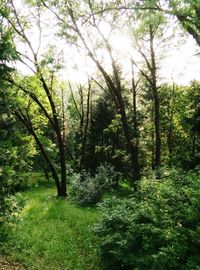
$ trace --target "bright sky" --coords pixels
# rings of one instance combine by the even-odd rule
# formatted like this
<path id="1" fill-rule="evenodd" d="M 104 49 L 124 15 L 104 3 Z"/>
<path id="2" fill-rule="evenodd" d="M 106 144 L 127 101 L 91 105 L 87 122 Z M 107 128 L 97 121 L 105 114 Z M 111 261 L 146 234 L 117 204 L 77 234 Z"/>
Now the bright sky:
<path id="1" fill-rule="evenodd" d="M 171 51 L 171 56 L 167 57 L 163 62 L 163 66 L 161 70 L 162 76 L 166 78 L 169 81 L 174 81 L 178 83 L 183 85 L 187 85 L 191 80 L 199 80 L 200 78 L 200 55 L 197 55 L 198 52 L 200 52 L 200 47 L 199 49 L 197 45 L 193 38 L 189 36 L 186 42 L 178 48 Z"/>
<path id="2" fill-rule="evenodd" d="M 200 71 L 200 56 L 195 56 L 199 49 L 192 37 L 188 37 L 184 44 L 171 48 L 170 51 L 166 57 L 162 62 L 161 68 L 159 72 L 163 82 L 174 82 L 185 85 L 194 79 L 199 79 Z M 89 58 L 90 57 L 85 57 L 85 51 L 70 47 L 66 42 L 62 41 L 54 35 L 57 29 L 53 27 L 49 28 L 47 24 L 47 27 L 44 26 L 43 36 L 40 51 L 41 55 L 45 53 L 50 44 L 57 47 L 58 51 L 62 51 L 62 59 L 64 63 L 64 68 L 61 70 L 60 75 L 63 80 L 70 80 L 74 82 L 83 83 L 87 81 L 87 73 L 90 75 L 96 72 L 96 68 Z M 118 61 L 125 66 L 125 72 L 128 79 L 128 73 L 131 69 L 129 65 L 130 61 L 130 54 L 135 54 L 129 38 L 124 34 L 119 35 L 115 34 L 111 40 L 111 44 L 115 51 Z M 33 26 L 29 33 L 30 39 L 34 48 L 38 48 L 38 43 L 39 37 L 37 27 Z M 18 41 L 18 48 L 21 52 L 28 53 L 28 47 Z M 17 66 L 22 73 L 29 74 L 27 67 L 21 64 L 17 64 Z M 101 56 L 106 65 L 106 54 L 102 53 Z M 104 34 L 108 31 L 105 24 L 102 27 Z M 49 13 L 45 18 L 51 16 Z M 128 68 L 126 73 L 127 66 Z"/>

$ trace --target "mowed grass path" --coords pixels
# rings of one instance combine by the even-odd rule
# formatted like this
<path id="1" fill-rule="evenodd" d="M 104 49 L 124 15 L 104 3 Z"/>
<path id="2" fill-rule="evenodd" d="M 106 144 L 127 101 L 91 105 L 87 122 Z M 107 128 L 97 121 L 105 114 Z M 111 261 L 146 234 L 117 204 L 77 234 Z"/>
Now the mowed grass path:
<path id="1" fill-rule="evenodd" d="M 95 208 L 89 208 L 79 207 L 67 200 L 54 198 L 55 188 L 39 188 L 26 192 L 22 193 L 23 198 L 25 201 L 25 206 L 21 214 L 22 220 L 15 225 L 5 246 L 9 256 L 25 265 L 27 269 L 44 270 L 100 270 L 97 249 L 97 240 L 91 229 L 98 217 L 97 212 Z"/>

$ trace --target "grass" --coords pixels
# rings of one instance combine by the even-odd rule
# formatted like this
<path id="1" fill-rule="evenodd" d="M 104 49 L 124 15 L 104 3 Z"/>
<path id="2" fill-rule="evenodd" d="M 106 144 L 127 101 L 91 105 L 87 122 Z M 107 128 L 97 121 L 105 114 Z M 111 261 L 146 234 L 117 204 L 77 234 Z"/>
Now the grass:
<path id="1" fill-rule="evenodd" d="M 25 265 L 27 269 L 36 270 L 99 270 L 99 259 L 97 249 L 97 244 L 98 240 L 92 233 L 91 228 L 98 218 L 98 214 L 95 208 L 81 208 L 67 200 L 59 199 L 54 198 L 55 189 L 48 187 L 40 187 L 21 193 L 25 202 L 25 206 L 21 214 L 21 221 L 14 225 L 10 233 L 8 241 L 4 244 L 4 249 L 11 258 Z"/>

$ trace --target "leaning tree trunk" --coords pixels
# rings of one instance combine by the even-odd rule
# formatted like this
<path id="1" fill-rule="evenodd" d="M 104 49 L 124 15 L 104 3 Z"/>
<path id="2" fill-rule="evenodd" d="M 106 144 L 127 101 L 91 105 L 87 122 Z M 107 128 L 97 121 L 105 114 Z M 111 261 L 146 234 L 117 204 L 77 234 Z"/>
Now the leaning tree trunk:
<path id="1" fill-rule="evenodd" d="M 62 135 L 60 127 L 58 118 L 55 104 L 52 97 L 51 92 L 43 77 L 39 71 L 39 76 L 41 83 L 42 81 L 43 88 L 46 93 L 52 110 L 54 126 L 54 129 L 57 136 L 57 140 L 59 151 L 59 158 L 61 173 L 61 180 L 60 184 L 61 188 L 58 192 L 58 197 L 65 197 L 67 196 L 66 183 L 66 175 L 65 150 L 65 146 Z"/>
<path id="2" fill-rule="evenodd" d="M 44 158 L 45 159 L 50 170 L 53 178 L 54 179 L 57 190 L 57 196 L 59 197 L 62 192 L 62 187 L 60 183 L 58 173 L 57 173 L 54 165 L 48 155 L 46 151 L 44 146 L 37 135 L 32 125 L 32 123 L 29 117 L 24 115 L 20 110 L 16 110 L 15 113 L 16 117 L 23 123 L 26 128 L 30 133 L 33 137 Z"/>

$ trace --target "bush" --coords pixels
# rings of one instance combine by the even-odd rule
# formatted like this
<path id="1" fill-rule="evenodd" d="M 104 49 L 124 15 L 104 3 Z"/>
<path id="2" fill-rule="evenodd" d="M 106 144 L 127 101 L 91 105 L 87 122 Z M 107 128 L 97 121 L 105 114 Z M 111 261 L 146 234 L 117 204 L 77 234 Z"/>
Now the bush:
<path id="1" fill-rule="evenodd" d="M 11 195 L 5 194 L 3 193 L 1 187 L 0 190 L 0 235 L 1 241 L 5 240 L 7 236 L 7 232 L 9 228 L 9 225 L 13 224 L 18 218 L 19 212 L 21 211 L 22 207 L 22 202 L 20 194 Z"/>
<path id="2" fill-rule="evenodd" d="M 105 190 L 106 190 L 115 183 L 115 179 L 120 175 L 116 172 L 115 172 L 113 167 L 111 166 L 105 165 L 101 165 L 97 170 L 97 172 L 93 178 L 89 173 L 83 171 L 79 174 L 73 174 L 71 184 L 72 192 L 72 196 L 76 202 L 82 205 L 86 204 L 93 204 L 97 203 L 100 199 Z"/>
<path id="3" fill-rule="evenodd" d="M 109 186 L 115 187 L 117 186 L 119 181 L 121 178 L 121 173 L 115 170 L 113 166 L 107 163 L 103 164 L 101 164 L 97 169 L 97 171 L 95 177 L 96 181 L 97 181 L 102 184 L 100 185 L 105 185 L 105 187 L 111 187 Z"/>
<path id="4" fill-rule="evenodd" d="M 142 270 L 146 269 L 159 270 L 181 269 L 185 270 L 194 269 L 200 269 L 200 259 L 199 255 L 200 245 L 200 179 L 198 171 L 186 174 L 173 170 L 170 172 L 164 172 L 160 180 L 152 179 L 150 180 L 142 179 L 137 196 L 122 200 L 115 197 L 108 199 L 99 206 L 102 215 L 101 219 L 95 228 L 95 232 L 101 239 L 100 252 L 101 250 L 102 260 L 106 269 L 135 269 Z"/>
<path id="5" fill-rule="evenodd" d="M 12 157 L 8 156 L 3 156 L 2 152 L 1 151 L 0 158 L 0 236 L 1 240 L 5 239 L 7 235 L 7 230 L 9 226 L 9 224 L 13 223 L 17 219 L 19 212 L 20 211 L 22 207 L 22 203 L 20 195 L 15 192 L 20 188 L 23 188 L 23 182 L 25 187 L 25 182 L 21 180 L 23 179 L 21 174 L 16 172 L 12 161 Z M 5 160 L 5 165 L 4 163 Z"/>
<path id="6" fill-rule="evenodd" d="M 82 205 L 86 204 L 90 204 L 98 202 L 99 199 L 101 194 L 101 187 L 100 187 L 98 182 L 94 181 L 94 178 L 93 178 L 87 173 L 83 171 L 81 173 L 77 174 L 73 174 L 71 184 L 72 191 L 71 194 L 73 198 L 78 204 Z"/>

